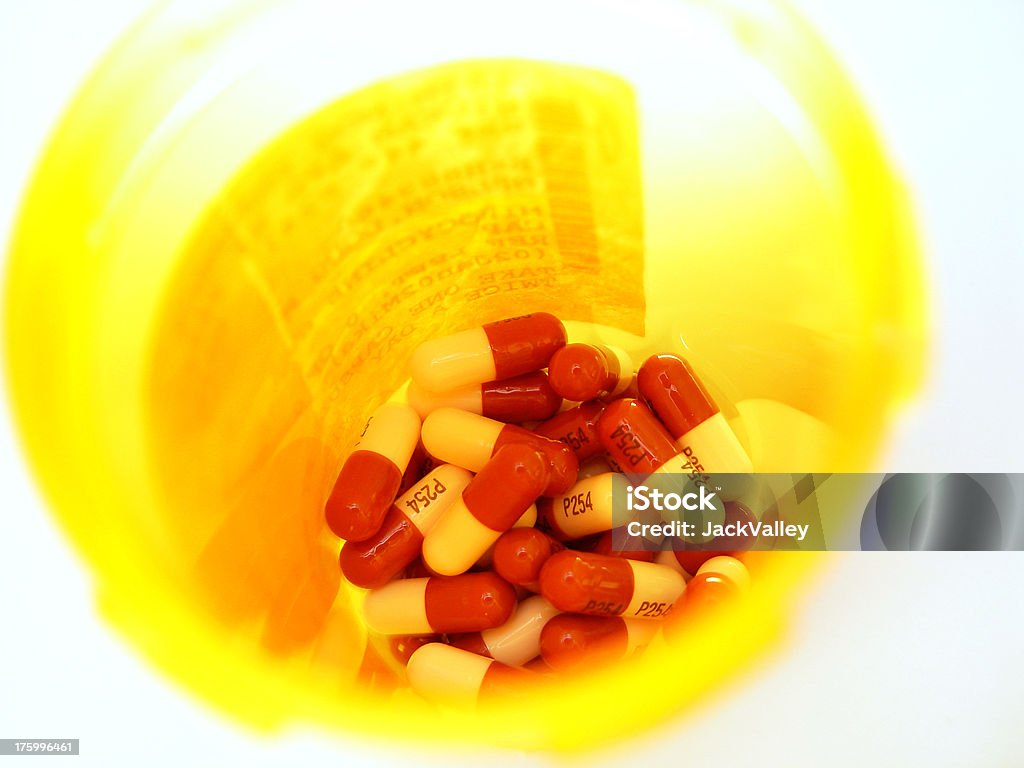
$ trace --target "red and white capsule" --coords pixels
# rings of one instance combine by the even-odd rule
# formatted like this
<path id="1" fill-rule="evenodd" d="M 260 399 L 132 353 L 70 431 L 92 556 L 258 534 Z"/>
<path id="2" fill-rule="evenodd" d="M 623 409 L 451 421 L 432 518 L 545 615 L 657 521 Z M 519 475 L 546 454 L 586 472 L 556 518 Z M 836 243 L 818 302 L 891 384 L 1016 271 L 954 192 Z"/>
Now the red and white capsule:
<path id="1" fill-rule="evenodd" d="M 427 451 L 440 460 L 463 467 L 474 472 L 479 472 L 497 451 L 509 444 L 525 443 L 547 457 L 550 476 L 544 495 L 562 493 L 575 482 L 579 463 L 570 448 L 562 443 L 544 438 L 518 426 L 507 424 L 459 409 L 444 407 L 433 412 L 423 421 L 422 440 Z"/>
<path id="2" fill-rule="evenodd" d="M 656 472 L 689 475 L 692 471 L 687 461 L 664 428 L 649 408 L 637 399 L 620 399 L 608 404 L 600 418 L 597 427 L 598 436 L 610 459 L 631 477 L 647 477 Z"/>
<path id="3" fill-rule="evenodd" d="M 556 351 L 552 356 L 548 368 L 550 384 L 556 393 L 569 400 L 586 401 L 604 397 L 614 397 L 627 390 L 633 378 L 633 362 L 626 352 L 616 347 L 597 344 L 569 344 Z"/>
<path id="4" fill-rule="evenodd" d="M 412 355 L 411 370 L 413 381 L 423 389 L 435 392 L 446 392 L 469 385 L 509 378 L 545 368 L 555 351 L 566 344 L 566 331 L 560 320 L 551 314 L 540 312 L 498 321 L 452 335 L 427 341 L 418 346 Z"/>
<path id="5" fill-rule="evenodd" d="M 512 614 L 516 605 L 515 590 L 495 573 L 485 572 L 467 574 L 451 577 L 430 577 L 393 581 L 367 594 L 363 606 L 364 617 L 369 630 L 386 635 L 418 635 L 475 632 L 499 626 L 506 622 Z"/>
<path id="6" fill-rule="evenodd" d="M 637 384 L 641 395 L 661 422 L 668 430 L 676 445 L 690 461 L 697 471 L 711 473 L 737 473 L 748 474 L 753 471 L 751 461 L 719 408 L 688 362 L 679 357 L 668 354 L 652 356 L 644 362 L 637 375 Z"/>
<path id="7" fill-rule="evenodd" d="M 471 385 L 447 392 L 437 393 L 423 388 L 414 382 L 410 383 L 407 393 L 408 403 L 424 418 L 436 409 L 443 407 L 453 407 L 503 422 L 524 422 L 550 419 L 562 406 L 562 397 L 556 394 L 549 384 L 547 375 L 542 371 L 536 371 L 521 376 Z"/>
<path id="8" fill-rule="evenodd" d="M 505 445 L 495 454 L 466 487 L 460 499 L 449 506 L 426 535 L 423 544 L 423 558 L 430 568 L 442 575 L 454 575 L 467 571 L 504 532 L 511 528 L 546 487 L 549 476 L 547 458 L 525 443 Z"/>
<path id="9" fill-rule="evenodd" d="M 564 612 L 643 619 L 657 619 L 663 617 L 672 607 L 685 590 L 686 584 L 681 574 L 665 566 L 615 557 L 566 550 L 550 557 L 542 568 L 539 581 L 542 594 L 556 607 Z"/>
<path id="10" fill-rule="evenodd" d="M 550 668 L 557 671 L 576 671 L 591 668 L 622 659 L 634 652 L 647 646 L 659 629 L 659 623 L 611 616 L 591 616 L 572 614 L 561 614 L 549 620 L 542 629 L 539 642 L 541 656 Z"/>
<path id="11" fill-rule="evenodd" d="M 604 403 L 592 402 L 579 405 L 563 412 L 534 428 L 534 433 L 546 438 L 562 442 L 572 450 L 580 463 L 600 453 L 604 450 L 600 442 L 596 429 L 597 422 L 605 407 Z"/>
<path id="12" fill-rule="evenodd" d="M 425 535 L 431 530 L 443 512 L 458 500 L 473 477 L 469 470 L 446 464 L 438 467 L 400 496 L 390 508 L 376 534 L 361 542 L 348 541 L 342 548 L 339 559 L 342 572 L 348 581 L 358 587 L 370 589 L 380 587 L 394 578 L 420 555 Z"/>
<path id="13" fill-rule="evenodd" d="M 560 612 L 542 596 L 536 595 L 526 599 L 521 602 L 508 622 L 499 627 L 481 632 L 451 637 L 450 643 L 456 647 L 490 658 L 512 666 L 521 666 L 539 655 L 541 631 L 547 622 Z"/>
<path id="14" fill-rule="evenodd" d="M 413 408 L 404 404 L 388 403 L 381 406 L 371 415 L 355 448 L 346 460 L 326 504 L 325 513 L 327 524 L 336 535 L 345 540 L 361 541 L 369 538 L 379 529 L 398 492 L 405 471 L 419 439 L 420 419 Z"/>
<path id="15" fill-rule="evenodd" d="M 533 673 L 451 646 L 439 643 L 432 643 L 423 646 L 415 651 L 410 658 L 407 667 L 407 677 L 412 690 L 427 700 L 460 708 L 467 709 L 507 697 L 521 694 L 523 686 L 536 677 Z"/>

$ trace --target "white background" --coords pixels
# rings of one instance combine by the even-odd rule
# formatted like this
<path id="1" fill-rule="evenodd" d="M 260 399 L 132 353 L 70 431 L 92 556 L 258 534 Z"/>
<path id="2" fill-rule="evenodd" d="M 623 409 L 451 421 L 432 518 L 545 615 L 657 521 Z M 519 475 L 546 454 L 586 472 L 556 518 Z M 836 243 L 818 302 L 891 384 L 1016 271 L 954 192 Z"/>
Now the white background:
<path id="1" fill-rule="evenodd" d="M 818 25 L 856 81 L 913 190 L 928 253 L 937 341 L 927 391 L 898 427 L 886 468 L 907 470 L 1024 471 L 1024 432 L 1021 415 L 1024 252 L 1024 6 L 1016 0 L 945 1 L 801 0 L 796 4 Z M 700 714 L 662 727 L 641 740 L 580 759 L 589 766 L 628 760 L 671 760 L 693 765 L 1019 765 L 1023 763 L 1024 619 L 1018 590 L 1024 585 L 1024 556 L 923 554 L 905 557 L 860 554 L 838 558 L 808 598 L 783 653 L 749 680 L 712 701 Z M 25 470 L 4 407 L 0 419 L 0 738 L 79 737 L 83 754 L 75 764 L 284 764 L 479 764 L 482 760 L 517 765 L 546 763 L 543 757 L 504 753 L 424 754 L 296 730 L 275 738 L 255 736 L 207 710 L 158 676 L 96 618 L 88 577 L 47 515 Z M 86 69 L 139 11 L 138 3 L 110 0 L 87 2 L 0 3 L 0 242 L 6 243 L 18 198 L 50 125 Z"/>

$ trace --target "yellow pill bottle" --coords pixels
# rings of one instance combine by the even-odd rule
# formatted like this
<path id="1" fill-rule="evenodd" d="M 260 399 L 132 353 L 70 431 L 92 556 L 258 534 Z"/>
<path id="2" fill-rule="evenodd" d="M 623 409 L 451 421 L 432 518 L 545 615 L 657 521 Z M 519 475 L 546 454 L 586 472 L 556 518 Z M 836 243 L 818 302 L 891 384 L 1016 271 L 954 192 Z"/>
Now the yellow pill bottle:
<path id="1" fill-rule="evenodd" d="M 675 350 L 690 357 L 762 471 L 851 470 L 870 468 L 896 408 L 920 383 L 924 332 L 921 265 L 905 195 L 853 90 L 819 38 L 782 3 L 765 0 L 474 3 L 432 2 L 319 3 L 267 1 L 164 4 L 133 27 L 91 74 L 53 134 L 16 223 L 6 280 L 7 371 L 16 423 L 48 502 L 94 576 L 100 610 L 132 646 L 200 699 L 258 729 L 304 722 L 366 736 L 563 750 L 599 744 L 664 722 L 771 652 L 817 556 L 795 553 L 754 558 L 754 592 L 735 610 L 671 644 L 490 712 L 432 707 L 401 688 L 400 674 L 368 646 L 357 591 L 339 585 L 336 542 L 323 526 L 323 501 L 366 415 L 405 382 L 410 351 L 425 338 L 533 310 L 564 317 L 576 339 L 626 337 L 635 353 Z"/>

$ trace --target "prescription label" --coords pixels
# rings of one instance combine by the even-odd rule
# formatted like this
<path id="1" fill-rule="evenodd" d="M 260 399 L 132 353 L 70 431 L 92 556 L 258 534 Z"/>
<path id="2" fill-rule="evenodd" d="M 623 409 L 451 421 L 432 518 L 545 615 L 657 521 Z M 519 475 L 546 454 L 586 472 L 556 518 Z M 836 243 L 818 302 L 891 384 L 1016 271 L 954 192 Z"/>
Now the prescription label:
<path id="1" fill-rule="evenodd" d="M 379 375 L 382 368 L 404 364 L 413 342 L 526 311 L 549 311 L 564 319 L 595 322 L 642 335 L 644 319 L 641 186 L 636 109 L 631 87 L 617 77 L 592 69 L 538 62 L 497 60 L 460 62 L 396 77 L 342 98 L 287 133 L 253 161 L 223 193 L 197 228 L 171 291 L 171 306 L 188 310 L 175 319 L 175 332 L 195 339 L 229 364 L 250 343 L 245 318 L 224 316 L 238 292 L 261 304 L 275 341 L 289 349 L 314 400 L 349 398 L 354 381 L 370 380 L 381 393 L 398 377 Z"/>
<path id="2" fill-rule="evenodd" d="M 381 401 L 407 376 L 406 363 L 416 342 L 523 312 L 548 311 L 564 319 L 598 323 L 643 335 L 644 315 L 641 184 L 635 97 L 629 85 L 615 76 L 587 68 L 521 60 L 483 60 L 447 64 L 382 81 L 333 102 L 284 134 L 253 159 L 215 199 L 191 235 L 163 299 L 154 338 L 150 383 L 154 463 L 175 503 L 197 511 L 178 533 L 202 549 L 237 513 L 240 527 L 279 517 L 280 509 L 262 509 L 260 499 L 275 499 L 274 457 L 297 439 L 310 448 L 304 481 L 315 488 L 310 499 L 294 499 L 295 514 L 310 515 L 308 532 L 321 529 L 322 504 L 347 448 L 356 439 L 368 406 Z M 309 539 L 288 553 L 243 552 L 246 562 L 275 558 L 289 572 L 315 543 Z M 203 487 L 182 487 L 182 476 L 202 479 Z M 220 555 L 202 551 L 200 562 L 220 562 Z M 317 611 L 330 603 L 322 596 Z"/>

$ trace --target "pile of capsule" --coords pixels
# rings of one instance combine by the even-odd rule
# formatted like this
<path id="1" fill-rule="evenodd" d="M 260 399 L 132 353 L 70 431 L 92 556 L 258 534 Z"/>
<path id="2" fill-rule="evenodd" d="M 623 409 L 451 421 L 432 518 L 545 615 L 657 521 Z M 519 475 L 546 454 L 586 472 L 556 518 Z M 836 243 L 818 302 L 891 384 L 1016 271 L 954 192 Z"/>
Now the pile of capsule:
<path id="1" fill-rule="evenodd" d="M 545 312 L 495 322 L 420 345 L 413 354 L 406 403 L 390 402 L 374 411 L 341 471 L 326 506 L 327 524 L 343 541 L 339 565 L 349 583 L 368 590 L 362 609 L 369 632 L 387 636 L 398 661 L 406 664 L 409 687 L 425 698 L 467 705 L 518 690 L 531 676 L 577 670 L 629 655 L 648 645 L 661 627 L 669 628 L 690 612 L 729 599 L 749 587 L 749 577 L 732 541 L 697 551 L 612 551 L 612 484 L 615 473 L 624 473 L 634 483 L 655 473 L 748 472 L 751 466 L 735 434 L 687 362 L 673 355 L 652 355 L 636 370 L 627 353 L 605 345 L 569 344 L 562 321 Z M 733 504 L 726 516 L 743 517 L 750 513 Z"/>

